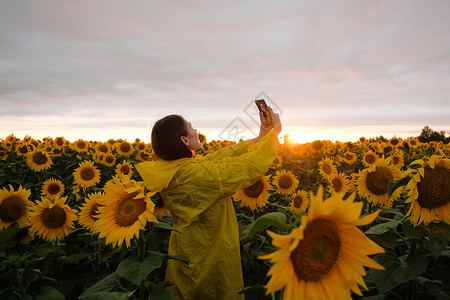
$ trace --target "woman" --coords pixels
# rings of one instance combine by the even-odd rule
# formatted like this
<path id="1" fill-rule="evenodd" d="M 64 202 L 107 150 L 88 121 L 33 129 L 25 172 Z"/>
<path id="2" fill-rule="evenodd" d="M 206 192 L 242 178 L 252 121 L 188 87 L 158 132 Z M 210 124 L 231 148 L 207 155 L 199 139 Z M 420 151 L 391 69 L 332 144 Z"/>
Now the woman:
<path id="1" fill-rule="evenodd" d="M 276 156 L 280 145 L 277 136 L 281 130 L 280 117 L 268 108 L 273 117 L 273 125 L 266 125 L 260 113 L 261 124 L 259 136 L 255 139 L 242 142 L 216 151 L 203 157 L 194 157 L 195 151 L 202 147 L 197 131 L 192 124 L 179 115 L 168 115 L 154 124 L 151 136 L 153 150 L 159 159 L 155 161 L 139 163 L 136 167 L 148 190 L 160 192 L 166 207 L 170 210 L 174 220 L 174 228 L 183 233 L 171 232 L 168 251 L 170 255 L 179 255 L 188 260 L 188 264 L 172 259 L 168 260 L 166 280 L 174 284 L 169 288 L 176 299 L 244 299 L 244 295 L 236 294 L 243 286 L 238 227 L 232 200 L 230 196 L 236 192 L 253 184 L 266 173 Z"/>

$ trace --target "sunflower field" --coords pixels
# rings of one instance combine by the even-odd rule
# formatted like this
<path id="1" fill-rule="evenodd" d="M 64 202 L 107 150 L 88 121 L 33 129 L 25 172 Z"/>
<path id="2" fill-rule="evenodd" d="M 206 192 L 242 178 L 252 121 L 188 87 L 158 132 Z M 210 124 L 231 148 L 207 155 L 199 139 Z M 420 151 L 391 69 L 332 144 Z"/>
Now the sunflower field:
<path id="1" fill-rule="evenodd" d="M 271 167 L 257 182 L 233 195 L 240 236 L 242 265 L 245 288 L 240 291 L 248 299 L 450 299 L 450 145 L 439 142 L 420 143 L 417 138 L 381 140 L 361 138 L 355 142 L 316 141 L 304 144 L 293 143 L 286 139 Z M 164 279 L 167 260 L 174 259 L 188 263 L 184 258 L 167 252 L 170 233 L 176 234 L 172 217 L 158 193 L 146 190 L 134 167 L 138 162 L 153 160 L 151 144 L 140 141 L 110 140 L 103 142 L 81 140 L 69 141 L 63 137 L 36 139 L 27 136 L 22 140 L 12 134 L 0 140 L 0 299 L 174 299 L 166 288 L 171 284 Z M 196 155 L 203 156 L 234 143 L 229 141 L 209 141 L 202 135 L 203 145 Z"/>

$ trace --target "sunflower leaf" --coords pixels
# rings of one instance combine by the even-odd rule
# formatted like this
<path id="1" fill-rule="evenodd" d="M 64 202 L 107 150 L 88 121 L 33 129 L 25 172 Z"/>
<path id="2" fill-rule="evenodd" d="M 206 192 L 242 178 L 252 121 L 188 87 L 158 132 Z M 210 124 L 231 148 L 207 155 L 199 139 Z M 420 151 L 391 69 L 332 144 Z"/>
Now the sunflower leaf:
<path id="1" fill-rule="evenodd" d="M 162 264 L 163 257 L 159 255 L 149 255 L 140 263 L 138 256 L 131 256 L 127 258 L 120 263 L 117 268 L 117 274 L 120 276 L 137 285 L 143 280 L 154 270 L 160 267 Z"/>
<path id="2" fill-rule="evenodd" d="M 407 185 L 410 179 L 409 177 L 403 177 L 403 178 L 393 181 L 390 182 L 388 188 L 388 197 L 389 199 L 394 192 L 394 191 L 403 186 Z"/>
<path id="3" fill-rule="evenodd" d="M 286 220 L 286 215 L 281 212 L 271 212 L 263 215 L 243 229 L 241 233 L 240 240 L 242 241 L 253 235 L 257 232 L 268 226 L 275 226 L 279 229 L 283 229 L 287 227 Z"/>
<path id="4" fill-rule="evenodd" d="M 376 235 L 383 234 L 388 231 L 392 229 L 394 229 L 400 224 L 402 220 L 393 220 L 378 224 L 370 228 L 366 231 L 365 230 L 365 234 L 369 234 Z"/>

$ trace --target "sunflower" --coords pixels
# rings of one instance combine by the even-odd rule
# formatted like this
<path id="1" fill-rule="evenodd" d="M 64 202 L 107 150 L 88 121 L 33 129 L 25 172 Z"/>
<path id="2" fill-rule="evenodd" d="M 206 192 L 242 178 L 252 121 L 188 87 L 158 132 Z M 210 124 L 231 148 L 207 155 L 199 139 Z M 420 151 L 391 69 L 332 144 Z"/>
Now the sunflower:
<path id="1" fill-rule="evenodd" d="M 105 154 L 110 152 L 111 150 L 111 145 L 108 143 L 97 143 L 95 147 L 95 150 L 97 153 L 100 152 Z"/>
<path id="2" fill-rule="evenodd" d="M 272 164 L 272 167 L 275 168 L 281 167 L 282 163 L 282 155 L 280 152 L 275 158 Z"/>
<path id="3" fill-rule="evenodd" d="M 117 175 L 126 175 L 131 176 L 133 172 L 132 168 L 134 167 L 127 161 L 125 159 L 124 161 L 116 166 L 115 173 Z"/>
<path id="4" fill-rule="evenodd" d="M 417 138 L 410 138 L 407 140 L 407 144 L 408 143 L 410 148 L 416 148 L 418 147 L 420 143 Z"/>
<path id="5" fill-rule="evenodd" d="M 27 226 L 20 228 L 19 229 L 17 233 L 16 237 L 20 242 L 20 244 L 25 245 L 29 244 L 34 238 L 34 234 L 30 231 L 30 226 L 27 225 Z"/>
<path id="6" fill-rule="evenodd" d="M 72 145 L 72 149 L 80 153 L 87 153 L 87 152 L 89 148 L 89 143 L 86 141 L 82 139 L 77 139 Z"/>
<path id="7" fill-rule="evenodd" d="M 337 172 L 336 166 L 334 165 L 332 160 L 330 158 L 326 157 L 319 162 L 319 172 L 323 177 L 324 178 L 328 180 L 329 179 Z"/>
<path id="8" fill-rule="evenodd" d="M 61 196 L 64 192 L 65 187 L 64 186 L 61 180 L 50 178 L 45 181 L 42 186 L 41 190 L 41 194 L 51 200 L 61 197 Z"/>
<path id="9" fill-rule="evenodd" d="M 96 185 L 100 180 L 100 171 L 94 166 L 93 162 L 88 160 L 80 163 L 78 168 L 74 171 L 73 175 L 75 180 L 75 183 L 79 185 L 84 188 L 90 187 Z"/>
<path id="10" fill-rule="evenodd" d="M 7 142 L 13 144 L 18 138 L 14 136 L 16 135 L 12 134 L 11 134 L 9 135 L 5 138 L 6 143 Z"/>
<path id="11" fill-rule="evenodd" d="M 123 156 L 128 157 L 134 152 L 134 148 L 133 148 L 132 144 L 126 141 L 123 141 L 116 144 L 116 150 L 118 154 Z"/>
<path id="12" fill-rule="evenodd" d="M 270 175 L 264 176 L 259 179 L 253 184 L 235 193 L 233 196 L 234 201 L 241 201 L 241 207 L 246 206 L 253 210 L 260 208 L 265 206 L 267 201 L 270 196 L 269 192 L 270 188 Z"/>
<path id="13" fill-rule="evenodd" d="M 115 177 L 106 183 L 104 189 L 105 195 L 97 199 L 98 207 L 98 219 L 94 225 L 94 230 L 99 233 L 100 238 L 106 237 L 106 243 L 121 247 L 124 241 L 127 247 L 130 247 L 130 241 L 134 236 L 139 237 L 139 231 L 145 228 L 147 222 L 158 222 L 155 216 L 152 214 L 154 209 L 155 205 L 150 198 L 154 193 L 145 193 L 143 188 L 138 182 L 131 180 L 126 176 L 121 177 Z"/>
<path id="14" fill-rule="evenodd" d="M 138 142 L 134 144 L 134 146 L 135 150 L 139 151 L 143 151 L 147 150 L 148 146 L 146 143 L 142 142 Z"/>
<path id="15" fill-rule="evenodd" d="M 65 204 L 67 197 L 61 197 L 52 201 L 43 196 L 41 201 L 37 201 L 31 208 L 30 216 L 31 232 L 46 240 L 51 241 L 64 238 L 68 233 L 68 231 L 74 228 L 74 222 L 77 218 L 76 211 Z"/>
<path id="16" fill-rule="evenodd" d="M 273 182 L 277 189 L 279 193 L 285 195 L 289 195 L 291 194 L 297 189 L 299 182 L 295 175 L 293 175 L 291 171 L 287 171 L 282 169 L 278 171 L 277 171 L 273 180 Z"/>
<path id="17" fill-rule="evenodd" d="M 156 200 L 154 209 L 153 214 L 155 217 L 160 218 L 164 217 L 166 213 L 169 214 L 170 214 L 170 210 L 166 207 L 164 202 L 162 198 L 159 193 L 156 193 L 157 197 L 157 200 Z"/>
<path id="18" fill-rule="evenodd" d="M 350 176 L 351 176 L 350 181 L 348 187 L 349 185 L 349 192 L 352 193 L 355 191 L 356 191 L 356 181 L 358 177 L 358 173 L 351 173 Z"/>
<path id="19" fill-rule="evenodd" d="M 65 146 L 66 142 L 65 138 L 61 136 L 62 137 L 56 137 L 53 143 L 54 147 L 58 149 L 62 149 Z"/>
<path id="20" fill-rule="evenodd" d="M 347 178 L 346 179 L 344 174 L 339 172 L 340 173 L 334 173 L 334 175 L 329 179 L 331 192 L 333 194 L 345 195 L 349 189 L 349 181 Z"/>
<path id="21" fill-rule="evenodd" d="M 350 164 L 348 165 L 355 163 L 356 159 L 357 159 L 357 155 L 354 153 L 350 151 L 346 151 L 348 152 L 345 152 L 343 158 L 345 163 Z"/>
<path id="22" fill-rule="evenodd" d="M 382 151 L 385 155 L 389 155 L 393 153 L 395 149 L 395 147 L 389 144 L 384 143 L 382 146 Z"/>
<path id="23" fill-rule="evenodd" d="M 369 199 L 367 200 L 375 205 L 382 205 L 387 207 L 391 207 L 393 202 L 401 195 L 403 188 L 397 188 L 388 200 L 388 191 L 389 183 L 402 178 L 402 173 L 396 166 L 390 165 L 390 159 L 382 157 L 374 165 L 361 171 L 356 181 L 357 191 L 360 196 Z"/>
<path id="24" fill-rule="evenodd" d="M 301 213 L 301 214 L 305 213 L 309 205 L 309 200 L 307 192 L 304 190 L 300 190 L 293 194 L 293 198 L 289 206 L 289 208 L 292 212 L 297 213 Z"/>
<path id="25" fill-rule="evenodd" d="M 18 190 L 16 192 L 11 185 L 9 185 L 10 189 L 9 190 L 5 187 L 0 190 L 0 231 L 8 227 L 13 223 L 17 222 L 20 228 L 26 225 L 31 204 L 33 203 L 28 200 L 31 193 L 30 191 L 19 186 Z"/>
<path id="26" fill-rule="evenodd" d="M 402 152 L 396 152 L 390 156 L 391 164 L 398 167 L 400 170 L 404 165 L 404 157 Z"/>
<path id="27" fill-rule="evenodd" d="M 27 142 L 21 142 L 16 148 L 16 152 L 18 156 L 25 156 L 31 152 L 33 151 L 34 147 L 31 143 Z"/>
<path id="28" fill-rule="evenodd" d="M 416 170 L 412 169 L 412 178 L 407 185 L 405 189 L 409 190 L 406 203 L 412 203 L 406 215 L 411 215 L 411 223 L 416 226 L 423 222 L 426 225 L 434 221 L 443 221 L 450 224 L 450 160 L 433 154 L 427 161 L 423 160 L 419 160 L 411 163 L 411 165 L 418 163 L 422 166 Z"/>
<path id="29" fill-rule="evenodd" d="M 267 285 L 266 295 L 284 288 L 283 299 L 351 299 L 351 290 L 362 296 L 358 283 L 367 290 L 363 277 L 366 273 L 364 268 L 369 267 L 379 269 L 385 269 L 367 256 L 384 252 L 384 249 L 366 237 L 357 226 L 366 225 L 372 222 L 378 215 L 379 211 L 359 218 L 363 206 L 363 202 L 354 202 L 355 192 L 344 202 L 341 195 L 334 195 L 323 201 L 323 189 L 321 185 L 316 195 L 309 194 L 311 202 L 308 216 L 302 215 L 300 227 L 293 229 L 289 235 L 280 235 L 267 231 L 272 240 L 272 244 L 280 249 L 270 254 L 258 258 L 263 259 L 270 259 L 273 264 L 267 274 L 271 277 Z"/>
<path id="30" fill-rule="evenodd" d="M 136 160 L 139 161 L 147 161 L 151 160 L 151 154 L 147 151 L 139 151 L 137 157 L 136 155 Z"/>
<path id="31" fill-rule="evenodd" d="M 29 167 L 33 170 L 37 172 L 50 168 L 52 164 L 52 160 L 48 153 L 44 151 L 37 149 L 36 149 L 27 155 L 27 163 Z"/>
<path id="32" fill-rule="evenodd" d="M 85 228 L 89 230 L 93 233 L 96 233 L 94 229 L 94 224 L 97 219 L 98 221 L 98 213 L 97 209 L 100 205 L 96 201 L 105 195 L 101 192 L 96 192 L 91 194 L 85 199 L 85 203 L 81 206 L 79 214 L 78 222 Z"/>
<path id="33" fill-rule="evenodd" d="M 371 150 L 364 152 L 363 156 L 362 161 L 364 165 L 364 166 L 369 167 L 375 164 L 379 157 L 378 155 Z"/>
<path id="34" fill-rule="evenodd" d="M 389 142 L 392 146 L 396 148 L 401 146 L 402 140 L 396 137 L 394 137 L 390 139 Z"/>
<path id="35" fill-rule="evenodd" d="M 311 149 L 313 153 L 321 152 L 325 148 L 325 144 L 324 142 L 320 140 L 315 140 L 317 141 L 313 141 L 310 145 L 310 149 Z"/>
<path id="36" fill-rule="evenodd" d="M 114 166 L 116 162 L 116 158 L 113 154 L 109 153 L 105 154 L 102 160 L 103 164 L 105 164 L 107 166 L 112 167 Z"/>

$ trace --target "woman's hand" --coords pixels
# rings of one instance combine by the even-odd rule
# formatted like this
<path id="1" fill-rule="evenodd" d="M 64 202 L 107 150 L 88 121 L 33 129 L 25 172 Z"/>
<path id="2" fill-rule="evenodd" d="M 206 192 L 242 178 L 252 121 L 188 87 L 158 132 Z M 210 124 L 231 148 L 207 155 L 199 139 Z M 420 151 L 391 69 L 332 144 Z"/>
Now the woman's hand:
<path id="1" fill-rule="evenodd" d="M 271 114 L 273 124 L 270 125 L 266 123 L 266 122 L 263 116 L 262 112 L 260 112 L 260 132 L 258 137 L 254 139 L 255 143 L 261 139 L 263 137 L 273 128 L 278 135 L 281 131 L 282 127 L 279 116 L 278 114 L 273 112 L 272 108 L 268 105 L 267 108 Z"/>

